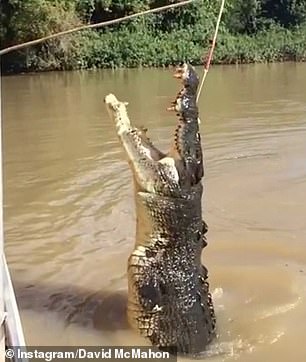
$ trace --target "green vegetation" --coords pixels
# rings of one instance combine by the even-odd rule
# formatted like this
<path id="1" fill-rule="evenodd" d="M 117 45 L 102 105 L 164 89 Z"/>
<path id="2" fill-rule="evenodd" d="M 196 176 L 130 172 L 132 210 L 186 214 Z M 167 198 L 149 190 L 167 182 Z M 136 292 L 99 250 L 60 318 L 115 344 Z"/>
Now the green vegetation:
<path id="1" fill-rule="evenodd" d="M 209 46 L 209 41 L 213 35 L 220 4 L 220 0 L 197 0 L 192 4 L 160 13 L 145 16 L 110 27 L 81 32 L 49 41 L 41 45 L 3 56 L 2 63 L 5 71 L 76 69 L 103 67 L 165 66 L 186 60 L 194 64 L 201 64 Z M 227 0 L 213 60 L 216 63 L 242 63 L 284 61 L 289 60 L 306 61 L 306 0 Z M 0 42 L 2 48 L 84 24 L 113 19 L 143 10 L 176 2 L 171 0 L 1 0 L 0 7 Z"/>

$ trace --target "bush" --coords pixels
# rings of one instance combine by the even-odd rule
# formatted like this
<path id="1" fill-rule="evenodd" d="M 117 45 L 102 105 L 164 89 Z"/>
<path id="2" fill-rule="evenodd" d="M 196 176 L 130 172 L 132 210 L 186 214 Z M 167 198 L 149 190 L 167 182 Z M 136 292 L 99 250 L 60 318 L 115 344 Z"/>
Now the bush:
<path id="1" fill-rule="evenodd" d="M 209 41 L 213 35 L 220 3 L 216 0 L 199 0 L 185 7 L 137 18 L 111 27 L 85 31 L 71 35 L 54 39 L 21 52 L 16 52 L 3 57 L 4 71 L 37 70 L 61 70 L 115 67 L 166 66 L 183 61 L 188 61 L 194 64 L 201 64 L 208 51 Z M 267 62 L 291 60 L 304 61 L 306 49 L 306 26 L 301 23 L 306 12 L 298 13 L 303 0 L 295 0 L 294 6 L 287 0 L 282 3 L 290 17 L 290 22 L 286 22 L 268 0 L 232 0 L 225 10 L 213 59 L 214 63 L 238 63 Z M 155 0 L 131 0 L 127 1 L 119 0 L 2 0 L 0 5 L 2 25 L 0 35 L 2 47 L 22 42 L 72 28 L 85 22 L 106 20 L 153 7 L 160 6 L 173 1 Z"/>

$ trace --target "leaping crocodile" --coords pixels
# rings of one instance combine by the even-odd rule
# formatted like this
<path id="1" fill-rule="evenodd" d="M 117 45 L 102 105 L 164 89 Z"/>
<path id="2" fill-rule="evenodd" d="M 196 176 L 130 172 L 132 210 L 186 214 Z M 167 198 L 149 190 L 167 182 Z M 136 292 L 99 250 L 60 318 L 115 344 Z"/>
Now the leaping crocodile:
<path id="1" fill-rule="evenodd" d="M 166 154 L 157 149 L 147 136 L 146 131 L 132 126 L 127 113 L 127 103 L 119 101 L 112 93 L 105 97 L 106 107 L 111 118 L 115 123 L 118 136 L 126 153 L 134 178 L 136 213 L 136 241 L 134 249 L 128 259 L 128 318 L 130 325 L 151 341 L 153 345 L 163 349 L 174 350 L 182 354 L 196 354 L 202 352 L 215 336 L 216 321 L 212 299 L 207 280 L 208 272 L 201 262 L 202 249 L 207 245 L 206 240 L 207 225 L 202 219 L 202 210 L 201 203 L 203 188 L 201 181 L 204 173 L 196 96 L 199 81 L 193 66 L 184 64 L 177 68 L 174 76 L 182 80 L 183 87 L 169 109 L 175 111 L 178 117 L 178 121 L 171 150 Z"/>

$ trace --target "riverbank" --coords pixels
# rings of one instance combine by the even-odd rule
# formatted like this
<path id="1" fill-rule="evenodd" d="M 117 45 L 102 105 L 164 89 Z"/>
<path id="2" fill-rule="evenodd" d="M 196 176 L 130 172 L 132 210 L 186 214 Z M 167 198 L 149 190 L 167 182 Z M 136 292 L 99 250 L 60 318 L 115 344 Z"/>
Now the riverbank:
<path id="1" fill-rule="evenodd" d="M 151 33 L 129 32 L 126 28 L 115 33 L 109 32 L 101 34 L 93 31 L 89 31 L 66 39 L 61 39 L 50 42 L 39 49 L 35 48 L 17 54 L 13 53 L 3 57 L 3 73 L 15 73 L 29 71 L 71 70 L 101 68 L 108 68 L 161 67 L 172 65 L 185 60 L 195 65 L 203 64 L 203 55 L 207 55 L 209 43 L 203 47 L 203 41 L 200 37 L 185 30 L 181 30 L 171 33 L 149 34 Z M 293 61 L 306 61 L 306 26 L 291 31 L 276 26 L 267 30 L 259 32 L 255 35 L 234 35 L 227 33 L 220 33 L 214 55 L 212 63 L 217 64 L 236 64 Z M 64 46 L 67 52 L 62 51 Z"/>
<path id="2" fill-rule="evenodd" d="M 220 3 L 207 1 L 195 1 L 192 5 L 159 14 L 150 15 L 108 28 L 86 31 L 48 41 L 41 45 L 29 48 L 24 51 L 10 53 L 2 57 L 2 65 L 3 73 L 16 73 L 30 71 L 69 70 L 103 68 L 163 67 L 187 61 L 195 65 L 203 64 L 203 56 L 206 56 L 214 30 Z M 282 11 L 277 13 L 278 7 L 274 8 L 273 2 L 268 6 L 268 1 L 257 1 L 252 5 L 235 0 L 225 9 L 213 58 L 214 64 L 236 64 L 293 61 L 306 61 L 306 12 L 297 7 L 281 5 Z M 59 0 L 56 6 L 50 1 L 31 0 L 26 3 L 16 0 L 16 6 L 6 4 L 3 8 L 3 28 L 0 34 L 2 48 L 14 44 L 72 28 L 81 24 L 108 20 L 156 6 L 156 1 L 130 1 L 130 7 L 123 2 L 108 1 L 108 6 L 93 1 Z"/>

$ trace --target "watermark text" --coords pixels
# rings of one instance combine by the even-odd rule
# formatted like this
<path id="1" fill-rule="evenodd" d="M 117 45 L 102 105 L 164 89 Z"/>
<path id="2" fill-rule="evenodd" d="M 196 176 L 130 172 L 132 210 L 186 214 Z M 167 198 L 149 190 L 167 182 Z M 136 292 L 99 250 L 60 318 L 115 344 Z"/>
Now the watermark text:
<path id="1" fill-rule="evenodd" d="M 41 347 L 17 347 L 7 348 L 5 352 L 6 361 L 28 361 L 32 360 L 49 362 L 53 361 L 70 360 L 96 360 L 94 359 L 111 361 L 134 360 L 132 361 L 138 360 L 163 361 L 176 362 L 176 355 L 174 350 L 168 351 L 162 351 L 152 347 L 139 347 L 135 346 L 131 347 L 93 347 L 87 346 L 65 347 L 56 347 L 52 346 L 48 347 L 39 346 Z"/>

